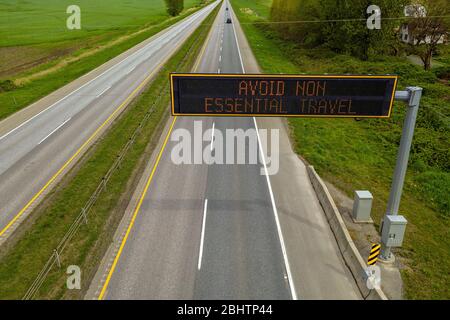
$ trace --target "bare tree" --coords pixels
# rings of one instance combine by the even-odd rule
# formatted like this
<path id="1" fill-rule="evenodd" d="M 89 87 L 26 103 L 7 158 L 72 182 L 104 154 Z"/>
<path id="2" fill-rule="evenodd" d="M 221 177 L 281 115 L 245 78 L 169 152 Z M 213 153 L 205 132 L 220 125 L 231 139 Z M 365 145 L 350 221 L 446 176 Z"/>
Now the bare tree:
<path id="1" fill-rule="evenodd" d="M 429 70 L 431 67 L 432 55 L 436 52 L 438 45 L 444 42 L 448 31 L 448 21 L 446 21 L 445 13 L 448 11 L 448 5 L 445 1 L 429 0 L 420 4 L 418 3 L 408 6 L 407 10 L 409 18 L 407 25 L 409 34 L 411 38 L 410 45 L 413 53 L 419 56 L 423 63 L 425 70 Z"/>

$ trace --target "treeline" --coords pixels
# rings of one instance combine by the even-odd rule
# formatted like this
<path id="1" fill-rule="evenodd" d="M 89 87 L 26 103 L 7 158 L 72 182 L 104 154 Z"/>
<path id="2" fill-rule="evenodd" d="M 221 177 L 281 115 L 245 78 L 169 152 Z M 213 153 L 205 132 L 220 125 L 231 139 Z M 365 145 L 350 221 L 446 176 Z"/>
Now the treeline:
<path id="1" fill-rule="evenodd" d="M 316 46 L 325 45 L 337 52 L 350 54 L 365 60 L 372 54 L 391 54 L 396 55 L 406 47 L 400 40 L 399 29 L 402 23 L 408 20 L 397 19 L 404 17 L 404 7 L 412 3 L 412 0 L 378 0 L 374 3 L 381 8 L 381 29 L 370 30 L 367 26 L 367 8 L 375 2 L 371 0 L 273 0 L 271 11 L 271 20 L 278 23 L 272 24 L 282 37 L 291 39 L 304 45 Z M 421 3 L 431 3 L 428 15 L 439 15 L 448 10 L 448 0 L 425 0 Z"/>
<path id="2" fill-rule="evenodd" d="M 180 14 L 184 8 L 184 0 L 165 0 L 167 11 L 170 16 L 176 16 Z"/>

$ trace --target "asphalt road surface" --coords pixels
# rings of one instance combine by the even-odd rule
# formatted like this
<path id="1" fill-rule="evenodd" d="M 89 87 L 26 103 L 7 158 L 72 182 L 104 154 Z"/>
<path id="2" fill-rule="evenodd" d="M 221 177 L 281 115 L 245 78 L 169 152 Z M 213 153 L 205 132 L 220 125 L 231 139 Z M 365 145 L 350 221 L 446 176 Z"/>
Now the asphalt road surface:
<path id="1" fill-rule="evenodd" d="M 304 165 L 293 152 L 284 126 L 280 119 L 264 119 L 256 121 L 253 117 L 235 118 L 220 118 L 178 117 L 171 128 L 165 130 L 172 133 L 166 144 L 161 140 L 160 145 L 164 147 L 160 157 L 154 156 L 145 172 L 116 235 L 115 242 L 104 259 L 90 288 L 86 298 L 117 299 L 357 299 L 362 298 L 352 277 L 341 257 L 332 233 L 308 179 Z M 265 128 L 280 130 L 280 160 L 282 166 L 278 174 L 271 176 L 265 174 L 264 162 L 256 164 L 175 164 L 171 157 L 172 149 L 179 143 L 173 137 L 181 129 L 193 134 L 200 123 L 204 130 L 215 128 L 204 135 L 214 137 L 213 148 L 218 130 L 224 133 L 226 129 L 254 129 L 258 124 Z M 232 9 L 225 11 L 225 1 L 212 28 L 195 72 L 227 73 L 258 72 L 255 61 Z M 224 23 L 230 14 L 233 24 Z M 202 148 L 208 148 L 210 142 L 205 142 Z M 259 152 L 262 147 L 257 137 Z"/>
<path id="2" fill-rule="evenodd" d="M 61 94 L 61 96 L 47 97 L 25 110 L 0 123 L 0 244 L 17 227 L 55 183 L 76 161 L 99 136 L 125 107 L 131 99 L 155 73 L 159 68 L 188 37 L 213 9 L 219 2 L 215 2 L 179 22 L 158 34 L 144 44 L 109 63 L 101 72 L 97 70 L 86 76 L 87 80 L 76 80 L 77 85 L 68 86 L 71 90 L 63 95 L 58 91 L 55 95 Z M 34 114 L 33 108 L 39 110 Z"/>

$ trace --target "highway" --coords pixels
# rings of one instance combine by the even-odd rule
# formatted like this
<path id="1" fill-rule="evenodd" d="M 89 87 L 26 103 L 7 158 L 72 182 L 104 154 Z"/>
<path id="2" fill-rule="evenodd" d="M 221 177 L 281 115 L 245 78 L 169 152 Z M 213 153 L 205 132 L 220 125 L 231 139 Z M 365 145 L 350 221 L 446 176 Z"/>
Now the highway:
<path id="1" fill-rule="evenodd" d="M 207 118 L 177 117 L 168 123 L 159 144 L 160 152 L 153 155 L 129 205 L 111 247 L 103 260 L 87 294 L 86 299 L 362 299 L 351 274 L 344 263 L 330 228 L 310 183 L 304 165 L 293 151 L 284 122 L 278 118 L 256 119 L 252 117 L 234 118 Z M 216 129 L 206 132 L 212 136 L 227 129 L 253 129 L 257 127 L 280 130 L 280 171 L 274 175 L 268 175 L 265 161 L 261 164 L 173 164 L 171 152 L 176 143 L 172 134 L 181 128 L 194 135 L 196 121 L 201 121 L 203 129 Z M 259 68 L 230 5 L 224 1 L 194 71 L 213 73 L 258 73 Z M 230 13 L 233 24 L 224 23 Z M 258 147 L 261 152 L 261 142 L 258 135 Z"/>
<path id="2" fill-rule="evenodd" d="M 162 65 L 189 36 L 217 5 L 218 0 L 154 36 L 148 40 L 116 58 L 90 73 L 0 123 L 0 245 L 30 213 L 48 192 L 102 134 L 131 101 L 153 77 Z"/>

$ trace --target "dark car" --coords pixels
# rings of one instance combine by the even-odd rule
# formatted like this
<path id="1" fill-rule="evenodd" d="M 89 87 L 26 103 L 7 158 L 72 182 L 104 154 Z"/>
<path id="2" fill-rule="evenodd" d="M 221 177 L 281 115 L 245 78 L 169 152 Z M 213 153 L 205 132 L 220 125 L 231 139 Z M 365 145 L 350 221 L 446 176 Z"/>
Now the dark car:
<path id="1" fill-rule="evenodd" d="M 227 18 L 226 22 L 227 24 L 231 24 L 232 23 L 231 18 Z"/>
<path id="2" fill-rule="evenodd" d="M 226 11 L 228 11 L 228 7 L 226 7 Z"/>

